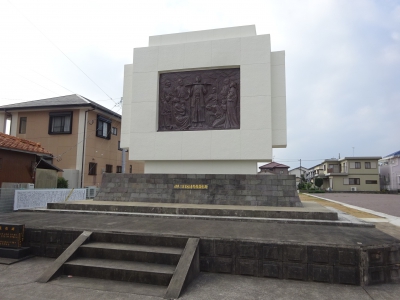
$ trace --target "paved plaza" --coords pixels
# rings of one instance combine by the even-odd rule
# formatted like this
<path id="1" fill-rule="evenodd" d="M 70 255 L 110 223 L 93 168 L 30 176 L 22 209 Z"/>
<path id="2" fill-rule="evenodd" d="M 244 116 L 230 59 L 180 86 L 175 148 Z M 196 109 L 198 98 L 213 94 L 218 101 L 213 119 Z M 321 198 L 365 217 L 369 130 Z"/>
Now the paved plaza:
<path id="1" fill-rule="evenodd" d="M 323 300 L 342 299 L 381 300 L 397 300 L 400 293 L 400 284 L 389 284 L 370 286 L 365 287 L 307 282 L 288 280 L 280 280 L 242 276 L 207 273 L 201 273 L 184 292 L 179 299 L 186 300 L 231 300 L 256 299 L 263 300 L 272 299 Z M 128 293 L 126 285 L 111 284 L 97 285 L 91 284 L 90 280 L 80 287 L 70 284 L 66 281 L 54 280 L 46 284 L 34 282 L 53 261 L 53 259 L 37 257 L 11 265 L 0 265 L 0 299 L 5 300 L 16 299 L 33 300 L 46 299 L 73 300 L 77 299 L 98 300 L 106 299 L 155 300 L 163 298 Z"/>
<path id="2" fill-rule="evenodd" d="M 363 228 L 328 226 L 321 226 L 318 231 L 316 227 L 312 226 L 292 224 L 268 224 L 258 223 L 250 224 L 251 232 L 245 233 L 243 223 L 234 224 L 234 222 L 208 221 L 206 227 L 198 226 L 202 222 L 197 220 L 184 220 L 185 226 L 181 226 L 183 221 L 152 218 L 131 218 L 100 215 L 69 214 L 61 213 L 17 212 L 8 214 L 2 214 L 0 218 L 5 221 L 25 221 L 28 226 L 41 227 L 66 227 L 72 229 L 82 228 L 95 230 L 107 228 L 112 231 L 123 227 L 135 231 L 146 233 L 158 231 L 161 227 L 169 233 L 192 234 L 202 236 L 206 232 L 215 236 L 228 236 L 245 234 L 248 238 L 256 240 L 266 238 L 261 229 L 268 227 L 268 238 L 273 240 L 283 235 L 289 235 L 289 240 L 302 240 L 307 239 L 311 241 L 319 240 L 328 243 L 338 238 L 336 231 L 343 232 L 341 238 L 351 245 L 355 233 L 367 242 L 371 228 Z M 372 285 L 367 287 L 288 280 L 278 280 L 266 278 L 209 273 L 201 273 L 184 292 L 180 299 L 285 299 L 380 299 L 384 300 L 397 299 L 400 292 L 400 284 L 388 284 Z M 89 278 L 77 285 L 72 279 L 66 278 L 53 280 L 46 284 L 36 283 L 36 279 L 41 275 L 54 260 L 50 258 L 35 257 L 24 261 L 10 265 L 0 265 L 0 299 L 132 299 L 156 300 L 161 298 L 129 292 L 133 288 L 131 284 L 120 282 L 105 282 L 101 284 L 93 281 Z M 327 194 L 322 195 L 326 198 L 348 204 L 366 207 L 370 209 L 374 207 L 385 212 L 383 203 L 392 203 L 395 208 L 399 195 L 349 194 Z M 399 238 L 400 228 L 389 223 L 376 223 L 378 229 L 384 232 L 380 234 L 383 239 L 391 239 L 386 234 Z M 226 226 L 215 226 L 214 222 L 220 222 Z M 362 198 L 369 201 L 362 202 Z M 395 209 L 390 212 L 394 215 Z"/>

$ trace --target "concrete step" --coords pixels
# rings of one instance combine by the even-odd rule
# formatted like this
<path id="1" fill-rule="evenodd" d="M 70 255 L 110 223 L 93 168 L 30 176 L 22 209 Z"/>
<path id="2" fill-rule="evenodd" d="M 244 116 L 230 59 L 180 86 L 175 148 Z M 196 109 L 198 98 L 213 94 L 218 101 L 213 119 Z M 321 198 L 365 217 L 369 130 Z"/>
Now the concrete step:
<path id="1" fill-rule="evenodd" d="M 311 220 L 338 220 L 337 213 L 330 210 L 316 203 L 303 203 L 304 207 L 286 207 L 254 206 L 225 205 L 203 204 L 171 203 L 154 203 L 132 202 L 102 201 L 85 200 L 59 203 L 48 203 L 47 208 L 52 209 L 99 211 L 122 212 L 150 214 L 189 215 L 229 217 L 256 218 L 298 219 Z"/>
<path id="2" fill-rule="evenodd" d="M 78 256 L 81 257 L 105 259 L 121 260 L 143 262 L 172 265 L 177 265 L 184 248 L 182 248 L 159 246 L 111 243 L 97 242 L 93 242 L 82 245 L 78 250 Z"/>
<path id="3" fill-rule="evenodd" d="M 140 262 L 115 260 L 111 259 L 103 259 L 93 258 L 79 257 L 65 263 L 63 273 L 67 275 L 112 280 L 134 282 L 149 284 L 168 286 L 169 283 L 175 270 L 175 266 L 159 264 Z"/>
<path id="4" fill-rule="evenodd" d="M 96 242 L 117 244 L 138 245 L 151 246 L 166 247 L 179 248 L 184 249 L 186 245 L 188 239 L 183 237 L 177 237 L 154 235 L 127 234 L 121 233 L 94 232 L 90 238 L 90 242 Z"/>
<path id="5" fill-rule="evenodd" d="M 125 297 L 128 298 L 132 297 L 132 294 L 137 295 L 142 295 L 163 298 L 166 292 L 167 287 L 158 285 L 144 284 L 140 283 L 109 280 L 83 277 L 75 276 L 70 277 L 63 275 L 54 280 L 49 282 L 49 283 L 57 286 L 72 287 L 79 289 L 91 289 L 99 291 L 115 292 L 120 295 L 121 299 Z M 127 296 L 123 296 L 124 293 Z M 146 299 L 148 297 L 142 297 Z"/>

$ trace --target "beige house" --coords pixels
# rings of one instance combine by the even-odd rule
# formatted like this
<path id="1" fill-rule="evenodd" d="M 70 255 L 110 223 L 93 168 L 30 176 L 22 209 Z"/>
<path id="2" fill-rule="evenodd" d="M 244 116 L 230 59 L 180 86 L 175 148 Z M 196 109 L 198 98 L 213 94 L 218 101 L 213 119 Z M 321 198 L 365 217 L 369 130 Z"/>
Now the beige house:
<path id="1" fill-rule="evenodd" d="M 366 191 L 364 192 L 373 191 L 380 191 L 378 161 L 382 157 L 346 157 L 342 159 L 325 159 L 322 163 L 311 168 L 307 175 L 307 179 L 312 182 L 315 182 L 315 178 L 319 177 L 323 179 L 323 189 L 330 189 L 334 191 Z"/>
<path id="2" fill-rule="evenodd" d="M 0 132 L 5 133 L 7 120 L 11 121 L 10 135 L 34 141 L 39 143 L 54 155 L 53 164 L 65 172 L 61 175 L 69 181 L 69 187 L 100 186 L 103 173 L 143 173 L 143 162 L 129 161 L 125 150 L 119 148 L 121 129 L 121 115 L 110 110 L 78 94 L 65 96 L 13 104 L 0 107 Z"/>

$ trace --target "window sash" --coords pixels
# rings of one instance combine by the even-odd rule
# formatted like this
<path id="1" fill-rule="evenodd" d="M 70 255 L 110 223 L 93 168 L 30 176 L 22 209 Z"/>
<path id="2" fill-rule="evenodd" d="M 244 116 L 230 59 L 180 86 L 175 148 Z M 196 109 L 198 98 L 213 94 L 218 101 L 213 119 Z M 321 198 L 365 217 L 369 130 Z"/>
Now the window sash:
<path id="1" fill-rule="evenodd" d="M 96 175 L 97 173 L 97 163 L 94 163 L 90 162 L 89 164 L 89 168 L 88 175 Z"/>
<path id="2" fill-rule="evenodd" d="M 48 133 L 71 133 L 71 125 L 72 115 L 71 113 L 61 114 L 56 113 L 54 114 L 50 114 L 50 132 Z"/>
<path id="3" fill-rule="evenodd" d="M 27 117 L 20 117 L 20 122 L 19 133 L 22 134 L 26 134 L 26 127 L 27 121 Z"/>

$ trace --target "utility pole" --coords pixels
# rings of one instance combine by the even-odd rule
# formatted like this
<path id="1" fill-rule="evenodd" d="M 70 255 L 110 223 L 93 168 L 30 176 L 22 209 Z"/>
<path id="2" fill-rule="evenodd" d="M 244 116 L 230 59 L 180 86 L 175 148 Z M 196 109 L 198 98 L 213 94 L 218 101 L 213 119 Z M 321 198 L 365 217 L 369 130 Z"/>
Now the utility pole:
<path id="1" fill-rule="evenodd" d="M 300 167 L 299 171 L 300 177 L 299 175 L 300 179 L 300 183 L 301 181 L 302 170 L 301 165 L 301 159 L 299 160 L 300 162 Z"/>

